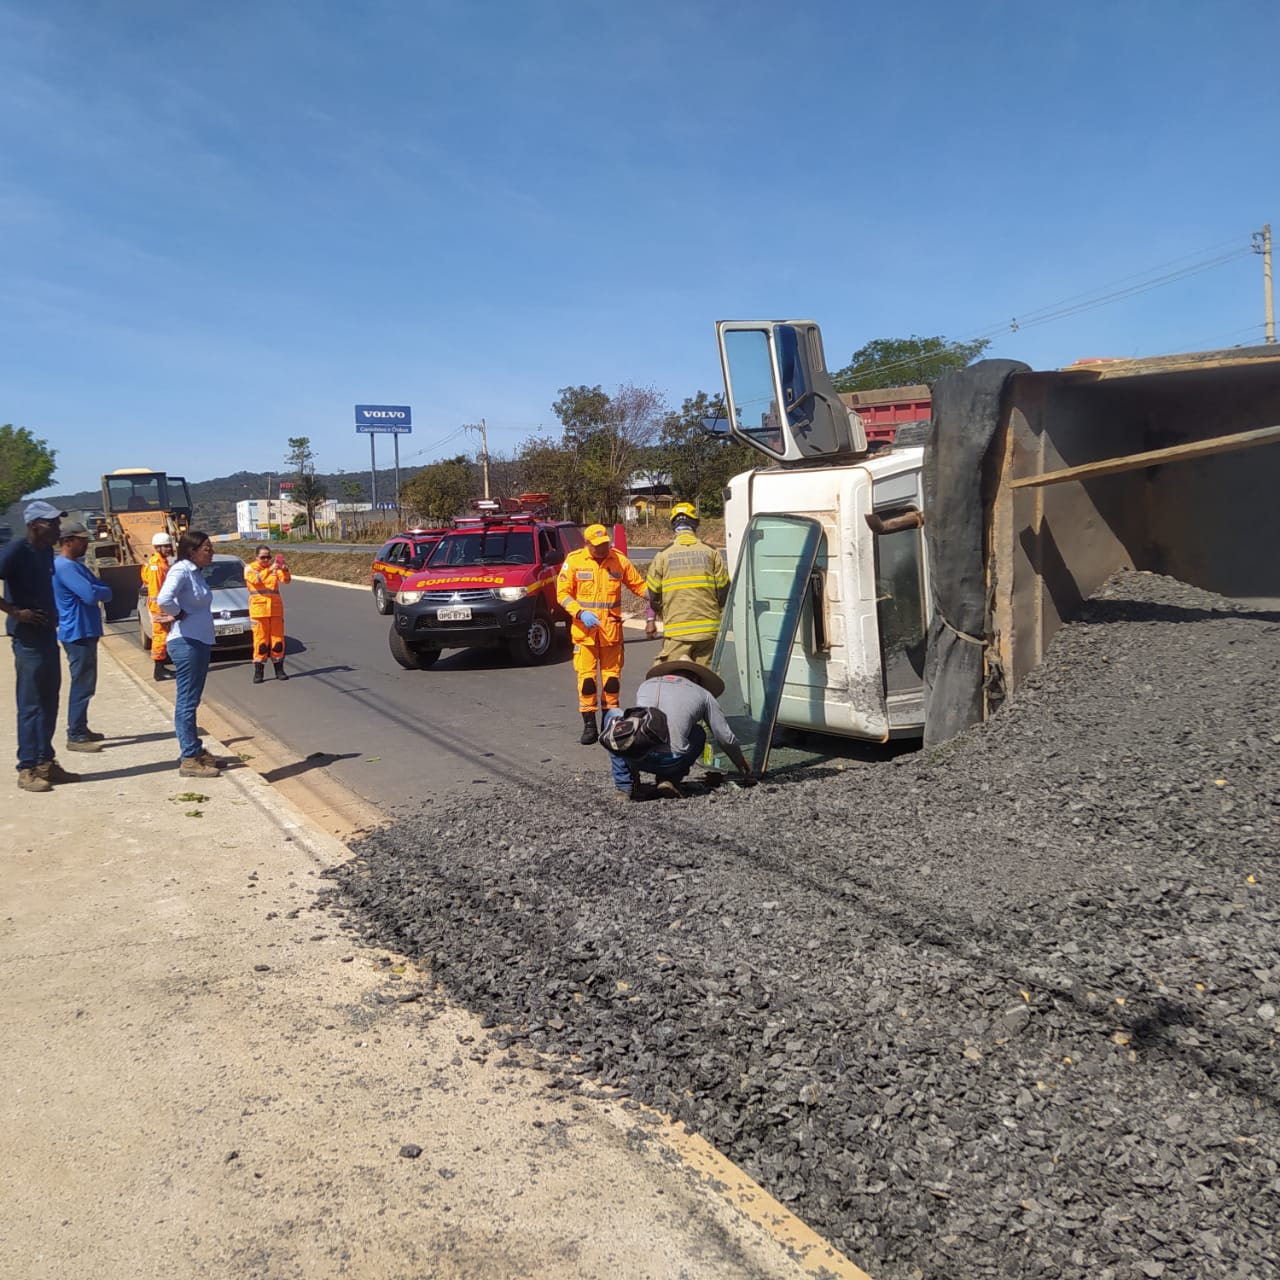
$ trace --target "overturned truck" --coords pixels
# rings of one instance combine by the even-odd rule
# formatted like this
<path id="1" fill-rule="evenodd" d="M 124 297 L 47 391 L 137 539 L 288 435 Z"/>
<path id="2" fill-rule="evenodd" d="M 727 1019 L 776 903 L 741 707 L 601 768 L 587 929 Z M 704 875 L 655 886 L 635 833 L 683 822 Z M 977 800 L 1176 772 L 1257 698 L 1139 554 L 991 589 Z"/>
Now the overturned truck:
<path id="1" fill-rule="evenodd" d="M 870 444 L 859 415 L 837 396 L 827 373 L 818 326 L 808 321 L 718 323 L 731 433 L 769 457 L 773 465 L 736 476 L 728 488 L 725 523 L 735 582 L 713 663 L 726 680 L 734 714 L 764 767 L 773 724 L 876 740 L 912 736 L 934 744 L 991 715 L 1040 659 L 1055 632 L 1109 575 L 1120 569 L 1152 570 L 1243 601 L 1280 598 L 1280 564 L 1274 556 L 1280 511 L 1271 499 L 1280 467 L 1280 368 L 1280 350 L 1271 346 L 1133 360 L 1088 360 L 1059 371 L 1036 371 L 1013 361 L 985 361 L 937 380 L 928 425 L 906 429 L 892 445 Z"/>

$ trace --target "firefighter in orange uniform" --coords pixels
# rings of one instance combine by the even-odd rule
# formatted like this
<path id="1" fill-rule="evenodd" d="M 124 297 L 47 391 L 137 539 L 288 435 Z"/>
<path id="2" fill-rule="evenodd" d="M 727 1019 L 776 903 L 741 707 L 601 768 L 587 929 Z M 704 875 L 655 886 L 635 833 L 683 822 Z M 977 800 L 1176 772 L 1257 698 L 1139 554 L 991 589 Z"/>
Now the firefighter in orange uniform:
<path id="1" fill-rule="evenodd" d="M 586 546 L 568 554 L 557 578 L 557 602 L 572 618 L 573 663 L 579 691 L 579 704 L 584 722 L 580 742 L 586 746 L 598 741 L 597 700 L 605 711 L 619 706 L 620 674 L 623 663 L 621 595 L 624 586 L 635 596 L 644 598 L 645 579 L 624 555 L 610 547 L 610 535 L 602 524 L 594 524 L 583 530 Z"/>
<path id="2" fill-rule="evenodd" d="M 142 584 L 147 588 L 147 607 L 152 619 L 151 655 L 154 662 L 153 677 L 157 682 L 168 678 L 169 672 L 166 664 L 168 660 L 167 646 L 168 624 L 162 624 L 156 620 L 160 610 L 156 602 L 168 571 L 170 559 L 173 554 L 172 538 L 168 532 L 161 531 L 154 534 L 152 538 L 153 553 L 141 569 Z"/>
<path id="3" fill-rule="evenodd" d="M 245 567 L 245 581 L 249 596 L 249 611 L 253 634 L 254 666 L 253 683 L 263 683 L 266 660 L 272 660 L 276 679 L 285 681 L 289 678 L 284 669 L 285 642 L 283 601 L 280 592 L 281 585 L 289 583 L 292 577 L 281 554 L 275 555 L 273 565 L 271 548 L 260 545 L 256 550 L 254 561 Z"/>

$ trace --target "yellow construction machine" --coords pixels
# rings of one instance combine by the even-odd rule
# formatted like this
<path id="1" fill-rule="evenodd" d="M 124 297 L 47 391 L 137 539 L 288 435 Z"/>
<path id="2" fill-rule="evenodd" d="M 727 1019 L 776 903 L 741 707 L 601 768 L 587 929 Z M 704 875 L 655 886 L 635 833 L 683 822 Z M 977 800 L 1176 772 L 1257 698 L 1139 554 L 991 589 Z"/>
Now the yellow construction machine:
<path id="1" fill-rule="evenodd" d="M 154 534 L 167 531 L 175 544 L 191 523 L 192 505 L 186 479 L 143 468 L 122 468 L 102 476 L 102 513 L 85 513 L 81 516 L 93 535 L 84 563 L 112 588 L 113 596 L 105 607 L 108 622 L 126 618 L 138 607 L 142 568 L 151 553 Z"/>

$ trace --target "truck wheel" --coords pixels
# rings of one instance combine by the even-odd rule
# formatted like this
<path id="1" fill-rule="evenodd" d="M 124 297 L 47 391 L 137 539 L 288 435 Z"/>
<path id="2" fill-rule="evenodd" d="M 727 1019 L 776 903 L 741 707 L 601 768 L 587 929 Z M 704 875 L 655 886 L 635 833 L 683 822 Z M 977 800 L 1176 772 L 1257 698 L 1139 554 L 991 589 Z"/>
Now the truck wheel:
<path id="1" fill-rule="evenodd" d="M 379 580 L 374 584 L 373 591 L 376 610 L 380 615 L 387 616 L 393 612 L 394 603 L 383 581 Z"/>
<path id="2" fill-rule="evenodd" d="M 545 662 L 552 652 L 555 635 L 554 628 L 549 616 L 544 611 L 536 611 L 527 632 L 524 636 L 509 642 L 509 651 L 514 660 L 523 665 L 533 665 Z"/>
<path id="3" fill-rule="evenodd" d="M 408 670 L 416 670 L 427 669 L 437 661 L 441 654 L 441 650 L 437 648 L 429 648 L 409 645 L 393 628 L 389 633 L 389 648 L 394 659 L 402 667 Z"/>
<path id="4" fill-rule="evenodd" d="M 144 606 L 140 605 L 139 612 L 140 626 L 139 639 L 140 645 L 144 652 L 150 652 L 152 645 L 152 628 L 150 624 L 150 615 Z M 146 621 L 141 620 L 145 617 Z"/>

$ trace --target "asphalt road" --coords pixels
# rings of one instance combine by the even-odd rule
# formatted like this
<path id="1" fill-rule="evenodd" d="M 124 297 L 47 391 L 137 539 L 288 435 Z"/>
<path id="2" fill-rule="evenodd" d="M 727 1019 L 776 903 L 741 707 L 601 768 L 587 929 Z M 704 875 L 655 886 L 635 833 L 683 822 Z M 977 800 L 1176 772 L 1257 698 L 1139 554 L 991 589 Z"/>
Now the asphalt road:
<path id="1" fill-rule="evenodd" d="M 247 660 L 214 659 L 204 699 L 235 722 L 258 726 L 301 758 L 314 757 L 330 778 L 385 813 L 448 792 L 489 790 L 509 779 L 538 784 L 562 772 L 599 771 L 602 786 L 607 782 L 604 752 L 578 744 L 580 729 L 568 643 L 558 642 L 551 661 L 539 667 L 516 667 L 503 651 L 451 650 L 429 671 L 405 671 L 393 661 L 387 643 L 391 619 L 377 615 L 367 589 L 295 581 L 288 589 L 286 615 L 288 681 L 252 685 Z M 623 701 L 635 688 L 658 653 L 660 641 L 638 636 L 628 644 Z M 107 630 L 127 636 L 139 663 L 147 663 L 137 644 L 137 620 L 110 625 Z"/>
<path id="2" fill-rule="evenodd" d="M 405 671 L 392 659 L 387 641 L 391 620 L 376 613 L 367 588 L 295 580 L 286 593 L 287 681 L 252 685 L 250 662 L 244 658 L 215 658 L 208 679 L 204 702 L 241 730 L 226 746 L 254 758 L 250 762 L 272 782 L 290 779 L 315 786 L 333 782 L 385 817 L 438 797 L 483 794 L 508 782 L 547 787 L 587 774 L 598 775 L 601 788 L 609 786 L 605 752 L 578 743 L 581 730 L 568 644 L 561 631 L 551 660 L 542 666 L 520 667 L 498 650 L 453 650 L 427 671 Z M 775 778 L 819 768 L 844 769 L 911 749 L 909 744 L 875 745 L 811 734 L 801 738 L 779 730 L 770 755 L 769 774 Z M 626 706 L 660 650 L 661 642 L 628 628 L 621 703 Z M 114 650 L 146 677 L 152 664 L 139 647 L 137 616 L 106 626 Z"/>

